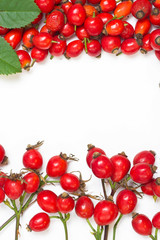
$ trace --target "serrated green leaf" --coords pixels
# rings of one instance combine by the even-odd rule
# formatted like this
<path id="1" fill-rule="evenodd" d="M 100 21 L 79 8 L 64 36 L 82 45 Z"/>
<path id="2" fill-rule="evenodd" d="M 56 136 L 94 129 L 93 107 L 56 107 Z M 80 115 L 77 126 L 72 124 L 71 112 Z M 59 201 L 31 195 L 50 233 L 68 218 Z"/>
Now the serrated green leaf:
<path id="1" fill-rule="evenodd" d="M 2 26 L 8 28 L 19 28 L 24 27 L 28 24 L 32 22 L 38 16 L 40 12 L 40 10 L 36 4 L 35 5 L 34 0 L 0 0 L 0 26 Z"/>
<path id="2" fill-rule="evenodd" d="M 13 74 L 18 73 L 22 71 L 21 69 L 21 65 L 20 64 L 19 59 L 16 53 L 10 45 L 3 39 L 5 38 L 0 37 L 0 74 L 5 75 Z"/>

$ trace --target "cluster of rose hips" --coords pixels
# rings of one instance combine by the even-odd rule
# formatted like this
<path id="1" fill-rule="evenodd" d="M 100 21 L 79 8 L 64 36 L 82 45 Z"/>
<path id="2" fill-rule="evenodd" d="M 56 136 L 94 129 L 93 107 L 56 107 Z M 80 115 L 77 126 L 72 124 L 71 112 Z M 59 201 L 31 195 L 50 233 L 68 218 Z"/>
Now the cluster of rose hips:
<path id="1" fill-rule="evenodd" d="M 43 211 L 32 217 L 27 227 L 28 230 L 38 232 L 46 230 L 49 226 L 52 218 L 61 220 L 63 224 L 65 232 L 65 239 L 68 240 L 67 222 L 70 218 L 70 213 L 74 208 L 77 215 L 86 220 L 89 225 L 96 240 L 101 240 L 104 235 L 104 240 L 108 240 L 108 228 L 110 224 L 114 222 L 119 214 L 119 216 L 113 228 L 113 240 L 115 240 L 117 226 L 123 215 L 132 213 L 133 217 L 132 222 L 133 229 L 139 234 L 148 236 L 153 240 L 157 240 L 157 233 L 160 228 L 160 211 L 155 215 L 151 222 L 147 216 L 133 212 L 137 203 L 137 197 L 142 198 L 143 194 L 151 195 L 155 199 L 160 196 L 160 178 L 152 178 L 157 168 L 154 166 L 155 160 L 155 153 L 152 151 L 143 151 L 137 154 L 134 158 L 132 168 L 130 162 L 124 152 L 115 156 L 108 158 L 103 150 L 92 145 L 88 145 L 88 152 L 86 158 L 87 163 L 95 176 L 101 180 L 104 197 L 94 196 L 88 193 L 86 189 L 86 181 L 82 180 L 81 173 L 77 172 L 79 176 L 76 174 L 67 172 L 69 160 L 77 160 L 74 155 L 67 156 L 66 154 L 62 154 L 52 157 L 48 162 L 46 168 L 46 175 L 44 176 L 39 172 L 43 164 L 43 158 L 38 149 L 44 143 L 39 141 L 36 145 L 27 145 L 27 150 L 23 156 L 23 162 L 24 168 L 18 173 L 13 173 L 7 174 L 0 171 L 0 202 L 2 202 L 15 212 L 0 228 L 0 232 L 4 229 L 6 225 L 16 219 L 16 223 L 15 240 L 18 240 L 19 234 L 20 218 L 23 212 L 36 202 Z M 57 196 L 53 190 L 43 189 L 49 184 L 55 188 L 58 183 L 65 192 Z M 0 144 L 0 164 L 6 159 L 4 148 Z M 94 227 L 89 219 L 93 217 L 97 228 Z M 107 197 L 107 186 L 110 190 L 110 194 Z M 155 233 L 153 236 L 152 231 L 153 225 L 155 228 Z M 99 201 L 94 205 L 95 201 Z"/>
<path id="2" fill-rule="evenodd" d="M 16 50 L 22 41 L 23 50 L 16 51 L 20 61 L 22 68 L 29 69 L 34 62 L 42 62 L 50 52 L 51 57 L 64 55 L 68 58 L 78 57 L 84 49 L 87 54 L 94 57 L 100 57 L 102 48 L 105 52 L 118 54 L 123 53 L 129 55 L 134 54 L 140 50 L 144 53 L 154 50 L 157 57 L 160 61 L 160 0 L 137 0 L 133 2 L 130 0 L 78 0 L 34 0 L 42 12 L 40 14 L 28 27 L 21 29 L 12 29 L 12 30 L 0 27 L 0 35 L 4 35 L 5 40 Z M 131 14 L 137 19 L 135 28 L 127 21 L 126 21 Z M 43 18 L 45 14 L 45 24 L 38 31 L 38 27 Z M 75 35 L 78 39 L 71 40 Z M 152 26 L 158 29 L 151 30 Z M 31 64 L 31 57 L 33 61 Z M 30 55 L 28 52 L 31 50 Z"/>

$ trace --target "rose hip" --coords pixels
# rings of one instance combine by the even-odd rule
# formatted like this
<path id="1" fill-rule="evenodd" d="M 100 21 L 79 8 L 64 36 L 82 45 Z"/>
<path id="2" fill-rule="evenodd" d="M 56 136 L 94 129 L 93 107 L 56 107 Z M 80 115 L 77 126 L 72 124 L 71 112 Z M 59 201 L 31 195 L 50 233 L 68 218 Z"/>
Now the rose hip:
<path id="1" fill-rule="evenodd" d="M 132 1 L 128 0 L 126 1 L 124 1 L 118 4 L 115 9 L 114 14 L 117 18 L 122 18 L 120 17 L 126 18 L 131 12 L 132 5 Z"/>
<path id="2" fill-rule="evenodd" d="M 40 183 L 40 179 L 38 175 L 36 173 L 32 172 L 27 174 L 23 177 L 24 181 L 24 191 L 27 193 L 31 194 L 37 191 L 39 187 Z"/>
<path id="3" fill-rule="evenodd" d="M 54 7 L 55 1 L 56 0 L 34 0 L 38 7 L 40 8 L 41 12 L 46 13 L 48 13 L 52 11 Z"/>
<path id="4" fill-rule="evenodd" d="M 98 40 L 89 40 L 86 45 L 87 49 L 87 54 L 90 56 L 95 57 L 99 57 L 101 54 L 101 45 Z"/>
<path id="5" fill-rule="evenodd" d="M 8 198 L 11 198 L 9 199 L 15 200 L 19 198 L 22 194 L 24 190 L 24 183 L 20 180 L 16 180 L 6 179 L 4 187 L 4 191 Z"/>
<path id="6" fill-rule="evenodd" d="M 122 42 L 121 49 L 122 53 L 126 54 L 127 55 L 131 55 L 137 53 L 140 48 L 140 45 L 138 44 L 136 39 L 132 38 L 129 38 L 127 39 Z"/>
<path id="7" fill-rule="evenodd" d="M 102 47 L 105 52 L 116 54 L 118 51 L 121 45 L 121 41 L 120 37 L 110 36 L 103 36 L 101 40 Z"/>
<path id="8" fill-rule="evenodd" d="M 137 203 L 137 198 L 135 194 L 135 193 L 130 190 L 125 189 L 125 190 L 120 191 L 118 195 L 117 194 L 116 203 L 117 207 L 121 214 L 127 214 L 131 213 L 134 209 Z"/>
<path id="9" fill-rule="evenodd" d="M 160 26 L 160 12 L 159 8 L 154 8 L 151 13 L 149 18 L 151 23 L 156 26 Z"/>
<path id="10" fill-rule="evenodd" d="M 139 163 L 135 165 L 131 168 L 130 175 L 133 181 L 137 182 L 135 183 L 145 184 L 151 181 L 152 177 L 153 177 L 154 169 L 155 168 L 152 168 L 149 164 L 145 163 Z"/>
<path id="11" fill-rule="evenodd" d="M 28 227 L 28 230 L 31 231 L 40 232 L 45 230 L 49 227 L 50 223 L 50 219 L 48 215 L 48 214 L 42 212 L 37 214 L 30 220 Z"/>
<path id="12" fill-rule="evenodd" d="M 65 24 L 64 14 L 61 11 L 55 10 L 50 14 L 48 15 L 46 21 L 46 25 L 48 29 L 54 32 L 59 31 L 62 29 Z"/>
<path id="13" fill-rule="evenodd" d="M 131 12 L 134 17 L 138 19 L 142 19 L 140 20 L 147 18 L 151 12 L 152 7 L 151 3 L 147 0 L 136 0 L 132 5 Z"/>
<path id="14" fill-rule="evenodd" d="M 66 40 L 62 40 L 58 38 L 60 37 L 56 36 L 54 38 L 53 36 L 53 41 L 55 41 L 55 43 L 52 43 L 52 45 L 49 50 L 49 51 L 52 56 L 59 56 L 63 55 L 66 49 Z"/>
<path id="15" fill-rule="evenodd" d="M 27 51 L 23 50 L 17 50 L 16 52 L 20 62 L 21 66 L 21 68 L 26 69 L 24 70 L 29 70 L 30 68 L 31 58 Z"/>
<path id="16" fill-rule="evenodd" d="M 147 34 L 149 32 L 151 25 L 150 21 L 147 19 L 143 19 L 145 20 L 138 20 L 135 27 L 135 33 L 137 38 L 143 38 L 143 36 Z"/>
<path id="17" fill-rule="evenodd" d="M 45 50 L 50 48 L 52 44 L 52 36 L 48 33 L 40 32 L 42 33 L 37 34 L 39 35 L 34 36 L 32 40 L 35 47 L 37 47 L 39 49 Z"/>
<path id="18" fill-rule="evenodd" d="M 39 49 L 35 47 L 31 50 L 31 56 L 33 59 L 34 60 L 37 62 L 41 62 L 42 61 L 46 58 L 48 54 L 48 50 L 45 50 Z"/>
<path id="19" fill-rule="evenodd" d="M 118 36 L 119 35 L 123 32 L 124 28 L 124 24 L 122 20 L 118 19 L 113 19 L 115 20 L 111 20 L 106 26 L 105 29 L 108 35 L 114 36 Z"/>
<path id="20" fill-rule="evenodd" d="M 156 213 L 153 217 L 152 222 L 153 226 L 157 229 L 160 229 L 160 212 Z"/>
<path id="21" fill-rule="evenodd" d="M 2 164 L 4 160 L 5 156 L 5 150 L 3 146 L 1 144 L 0 146 L 0 164 Z"/>
<path id="22" fill-rule="evenodd" d="M 154 181 L 154 179 L 152 180 L 148 183 L 142 186 L 141 189 L 143 193 L 151 196 L 154 196 L 153 187 L 152 189 L 152 184 Z"/>
<path id="23" fill-rule="evenodd" d="M 39 34 L 38 30 L 36 28 L 32 27 L 32 28 L 27 29 L 24 33 L 22 38 L 23 46 L 26 50 L 30 50 L 29 49 L 33 48 L 33 37 Z"/>
<path id="24" fill-rule="evenodd" d="M 27 168 L 34 169 L 36 170 L 41 168 L 43 163 L 43 159 L 42 156 L 38 150 L 34 149 L 30 149 L 26 151 L 23 156 L 23 165 Z"/>
<path id="25" fill-rule="evenodd" d="M 145 54 L 149 51 L 152 51 L 154 49 L 151 47 L 150 40 L 150 34 L 146 34 L 143 38 L 142 40 L 143 44 L 142 43 L 141 50 L 140 49 L 141 53 Z"/>
<path id="26" fill-rule="evenodd" d="M 86 219 L 91 218 L 94 212 L 94 207 L 93 203 L 90 198 L 86 196 L 83 196 L 79 198 L 76 203 L 75 209 L 76 213 L 79 217 L 84 218 Z"/>
<path id="27" fill-rule="evenodd" d="M 43 13 L 41 12 L 38 16 L 32 23 L 34 25 L 38 24 L 42 19 L 43 17 Z"/>
<path id="28" fill-rule="evenodd" d="M 68 193 L 65 192 L 61 194 L 57 199 L 57 207 L 58 211 L 62 212 L 60 213 L 66 213 L 64 214 L 71 212 L 74 208 L 75 202 L 74 204 L 74 200 L 71 196 L 70 197 Z"/>
<path id="29" fill-rule="evenodd" d="M 60 32 L 60 39 L 65 40 L 66 38 L 70 38 L 74 35 L 75 29 L 74 31 L 74 26 L 72 24 L 68 23 L 66 23 L 63 27 L 61 31 Z"/>
<path id="30" fill-rule="evenodd" d="M 0 203 L 2 203 L 3 202 L 5 198 L 5 194 L 4 190 L 0 187 Z"/>
<path id="31" fill-rule="evenodd" d="M 152 184 L 152 189 L 155 195 L 159 197 L 160 197 L 160 177 L 156 178 L 155 180 L 153 180 L 151 184 Z"/>
<path id="32" fill-rule="evenodd" d="M 14 29 L 10 30 L 5 36 L 4 39 L 10 44 L 13 49 L 15 49 L 20 43 L 22 39 L 22 31 L 24 30 L 20 29 Z"/>
<path id="33" fill-rule="evenodd" d="M 37 196 L 37 201 L 38 205 L 42 208 L 41 209 L 49 213 L 56 213 L 58 211 L 57 206 L 57 195 L 53 192 L 49 190 L 44 190 L 40 192 Z"/>
<path id="34" fill-rule="evenodd" d="M 98 148 L 91 144 L 88 144 L 88 152 L 86 157 L 86 161 L 89 167 L 91 168 L 91 163 L 93 159 L 93 154 L 96 152 L 100 153 L 104 155 L 106 155 L 104 151 L 102 149 Z"/>
<path id="35" fill-rule="evenodd" d="M 80 182 L 79 178 L 75 175 L 70 173 L 65 173 L 60 179 L 60 184 L 62 188 L 66 191 L 70 192 L 74 192 L 78 190 L 80 186 Z"/>
<path id="36" fill-rule="evenodd" d="M 132 226 L 133 228 L 138 234 L 146 236 L 151 235 L 152 231 L 152 224 L 148 217 L 142 214 L 136 214 L 133 218 L 132 222 Z"/>
<path id="37" fill-rule="evenodd" d="M 104 25 L 114 17 L 109 13 L 103 13 L 105 12 L 98 14 L 98 17 L 100 17 Z"/>
<path id="38" fill-rule="evenodd" d="M 79 39 L 83 41 L 85 37 L 86 38 L 89 38 L 89 34 L 88 33 L 84 27 L 85 26 L 79 26 L 81 27 L 77 27 L 76 31 L 76 35 Z"/>
<path id="39" fill-rule="evenodd" d="M 85 21 L 84 26 L 86 30 L 90 36 L 97 36 L 101 34 L 103 29 L 103 23 L 101 19 L 102 18 L 100 18 L 97 16 L 93 17 L 88 17 Z"/>
<path id="40" fill-rule="evenodd" d="M 67 58 L 71 58 L 79 56 L 82 52 L 83 50 L 84 45 L 83 44 L 81 40 L 75 40 L 71 42 L 67 45 L 66 52 L 66 54 L 65 54 Z"/>
<path id="41" fill-rule="evenodd" d="M 4 35 L 10 30 L 7 28 L 3 28 L 5 27 L 0 26 L 0 35 Z"/>
<path id="42" fill-rule="evenodd" d="M 134 29 L 132 25 L 126 21 L 122 21 L 124 22 L 124 28 L 121 34 L 119 35 L 124 39 L 132 38 L 134 35 Z"/>
<path id="43" fill-rule="evenodd" d="M 155 162 L 155 153 L 152 151 L 145 151 L 147 150 L 139 152 L 135 157 L 134 156 L 133 163 L 134 165 L 138 163 L 147 163 L 151 165 L 153 165 Z"/>
<path id="44" fill-rule="evenodd" d="M 160 50 L 160 29 L 155 29 L 157 30 L 152 31 L 150 37 L 150 41 L 151 47 L 155 50 Z"/>
<path id="45" fill-rule="evenodd" d="M 116 1 L 114 0 L 101 0 L 99 5 L 102 12 L 112 12 L 116 7 Z"/>
<path id="46" fill-rule="evenodd" d="M 75 4 L 73 5 L 72 5 L 68 11 L 67 16 L 67 18 L 70 24 L 78 26 L 81 26 L 84 22 L 86 17 L 86 13 L 84 7 L 80 4 Z"/>

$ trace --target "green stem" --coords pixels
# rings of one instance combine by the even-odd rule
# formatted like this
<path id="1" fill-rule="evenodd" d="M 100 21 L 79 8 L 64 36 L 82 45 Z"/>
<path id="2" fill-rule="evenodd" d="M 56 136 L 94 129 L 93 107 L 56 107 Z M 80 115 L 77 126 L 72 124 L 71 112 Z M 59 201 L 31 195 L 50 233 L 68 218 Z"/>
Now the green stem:
<path id="1" fill-rule="evenodd" d="M 123 216 L 121 213 L 120 215 L 114 226 L 113 231 L 113 240 L 115 240 L 116 232 L 117 226 Z"/>
<path id="2" fill-rule="evenodd" d="M 92 229 L 93 233 L 96 233 L 96 231 L 93 227 L 89 219 L 86 219 L 87 222 L 91 229 Z"/>
<path id="3" fill-rule="evenodd" d="M 60 218 L 60 219 L 62 222 L 64 227 L 65 233 L 65 240 L 68 240 L 68 233 L 67 224 L 66 215 L 64 218 L 61 212 L 59 212 Z"/>
<path id="4" fill-rule="evenodd" d="M 85 37 L 84 40 L 85 52 L 88 53 L 87 44 L 87 39 Z"/>
<path id="5" fill-rule="evenodd" d="M 153 240 L 155 240 L 154 236 L 152 234 L 150 235 L 148 236 Z"/>
<path id="6" fill-rule="evenodd" d="M 9 218 L 4 224 L 0 226 L 0 231 L 2 231 L 9 223 L 15 219 L 16 215 L 15 214 Z"/>
<path id="7" fill-rule="evenodd" d="M 105 186 L 105 182 L 103 178 L 101 181 L 104 195 L 105 199 L 106 201 L 107 199 L 107 195 Z M 104 235 L 104 240 L 107 240 L 108 239 L 109 225 L 107 225 L 105 226 Z"/>
<path id="8" fill-rule="evenodd" d="M 155 240 L 159 239 L 157 238 L 158 230 L 156 227 L 155 234 Z"/>
<path id="9" fill-rule="evenodd" d="M 19 212 L 16 216 L 16 227 L 15 236 L 15 240 L 18 240 L 19 232 L 20 219 L 20 215 Z"/>
<path id="10" fill-rule="evenodd" d="M 60 181 L 58 180 L 56 181 L 46 181 L 46 183 L 60 183 Z"/>

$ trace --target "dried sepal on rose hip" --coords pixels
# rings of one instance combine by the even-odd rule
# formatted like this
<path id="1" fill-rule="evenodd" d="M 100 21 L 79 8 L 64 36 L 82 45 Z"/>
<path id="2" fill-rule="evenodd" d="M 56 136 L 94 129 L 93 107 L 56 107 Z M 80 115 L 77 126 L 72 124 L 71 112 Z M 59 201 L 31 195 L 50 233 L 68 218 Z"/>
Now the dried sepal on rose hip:
<path id="1" fill-rule="evenodd" d="M 86 157 L 86 161 L 89 167 L 91 168 L 91 163 L 93 160 L 93 154 L 96 152 L 100 153 L 104 155 L 106 155 L 104 151 L 100 148 L 98 148 L 91 144 L 88 144 L 88 152 Z"/>
<path id="2" fill-rule="evenodd" d="M 58 211 L 65 214 L 70 212 L 74 209 L 75 203 L 74 199 L 67 193 L 65 192 L 61 194 L 60 194 L 57 199 L 57 207 Z"/>

